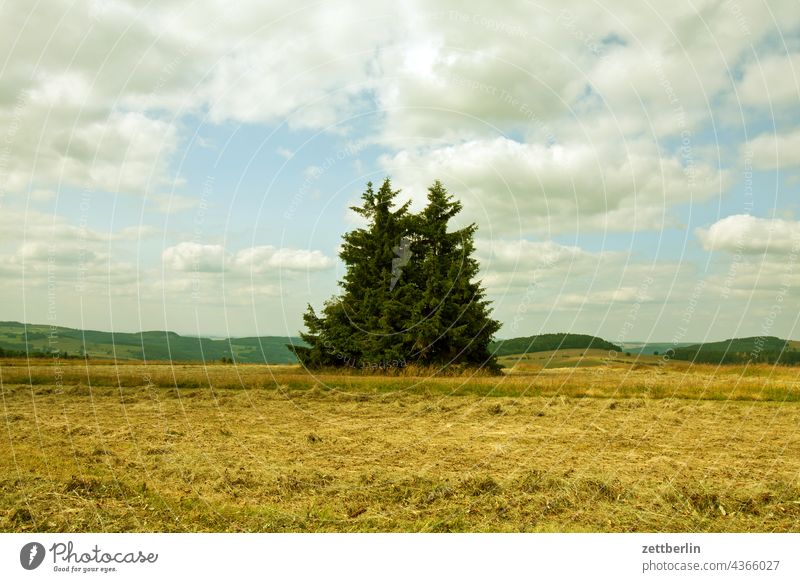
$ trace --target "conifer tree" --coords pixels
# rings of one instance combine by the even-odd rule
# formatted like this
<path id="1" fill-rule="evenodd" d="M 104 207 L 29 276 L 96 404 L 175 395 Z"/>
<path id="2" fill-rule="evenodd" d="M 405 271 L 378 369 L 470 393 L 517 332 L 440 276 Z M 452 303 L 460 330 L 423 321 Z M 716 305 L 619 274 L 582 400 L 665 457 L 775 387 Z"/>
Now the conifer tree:
<path id="1" fill-rule="evenodd" d="M 463 364 L 497 369 L 496 359 L 489 353 L 488 344 L 501 325 L 490 317 L 489 302 L 485 300 L 485 292 L 477 280 L 480 265 L 474 258 L 474 236 L 477 226 L 472 224 L 452 232 L 448 231 L 449 223 L 462 209 L 462 205 L 450 195 L 438 179 L 428 190 L 427 206 L 417 218 L 416 232 L 420 235 L 414 248 L 419 259 L 420 297 L 414 309 L 414 316 L 419 322 L 413 329 L 415 351 L 419 353 L 418 361 L 436 365 Z"/>
<path id="2" fill-rule="evenodd" d="M 394 200 L 399 192 L 392 190 L 388 177 L 376 193 L 370 182 L 362 197 L 362 205 L 351 209 L 367 220 L 367 226 L 344 234 L 340 257 L 348 269 L 341 283 L 342 293 L 325 304 L 321 317 L 309 306 L 304 318 L 308 332 L 300 335 L 310 348 L 293 348 L 301 362 L 309 366 L 347 366 L 363 368 L 380 368 L 404 365 L 408 352 L 407 324 L 410 318 L 410 309 L 416 298 L 414 286 L 392 267 L 396 249 L 409 233 L 411 223 L 408 211 L 409 202 L 394 209 Z"/>

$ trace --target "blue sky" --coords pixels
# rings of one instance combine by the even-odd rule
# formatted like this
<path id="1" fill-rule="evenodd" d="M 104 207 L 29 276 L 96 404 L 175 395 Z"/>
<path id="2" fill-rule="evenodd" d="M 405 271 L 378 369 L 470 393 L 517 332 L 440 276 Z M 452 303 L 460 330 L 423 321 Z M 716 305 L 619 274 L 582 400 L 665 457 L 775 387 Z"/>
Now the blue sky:
<path id="1" fill-rule="evenodd" d="M 800 234 L 800 15 L 794 2 L 675 2 L 643 9 L 639 3 L 509 2 L 501 10 L 479 3 L 242 2 L 232 7 L 216 1 L 143 3 L 125 0 L 110 5 L 84 1 L 35 6 L 5 5 L 1 8 L 5 62 L 0 69 L 0 241 L 6 259 L 1 266 L 0 319 L 122 331 L 157 329 L 216 336 L 297 334 L 306 303 L 318 307 L 336 292 L 342 266 L 336 254 L 342 235 L 359 224 L 347 207 L 356 203 L 367 182 L 386 177 L 418 206 L 429 184 L 438 178 L 464 203 L 463 221 L 476 221 L 481 275 L 502 326 L 500 337 L 560 331 L 598 334 L 615 341 L 687 341 L 764 334 L 800 339 L 797 329 Z"/>

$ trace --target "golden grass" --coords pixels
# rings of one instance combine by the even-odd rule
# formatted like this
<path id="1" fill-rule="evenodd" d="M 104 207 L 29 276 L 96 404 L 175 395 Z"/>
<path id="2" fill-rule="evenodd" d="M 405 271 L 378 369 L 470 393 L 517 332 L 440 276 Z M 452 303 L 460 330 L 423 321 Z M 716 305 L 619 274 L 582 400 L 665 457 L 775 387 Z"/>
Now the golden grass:
<path id="1" fill-rule="evenodd" d="M 800 531 L 800 414 L 796 368 L 664 365 L 605 360 L 601 366 L 547 369 L 519 365 L 503 377 L 458 377 L 436 378 L 311 375 L 295 367 L 90 363 L 0 362 L 2 437 L 0 441 L 0 531 Z"/>

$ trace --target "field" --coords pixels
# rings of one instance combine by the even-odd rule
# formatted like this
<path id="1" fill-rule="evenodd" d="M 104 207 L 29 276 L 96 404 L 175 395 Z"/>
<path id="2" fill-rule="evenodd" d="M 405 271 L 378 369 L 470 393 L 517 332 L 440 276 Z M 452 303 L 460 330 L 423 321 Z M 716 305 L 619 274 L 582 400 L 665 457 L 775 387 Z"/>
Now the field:
<path id="1" fill-rule="evenodd" d="M 800 531 L 800 379 L 796 368 L 763 366 L 696 366 L 649 357 L 608 357 L 607 351 L 565 351 L 504 358 L 504 376 L 424 378 L 409 376 L 312 375 L 295 366 L 142 363 L 0 360 L 2 436 L 0 440 L 0 531 L 493 531 Z"/>

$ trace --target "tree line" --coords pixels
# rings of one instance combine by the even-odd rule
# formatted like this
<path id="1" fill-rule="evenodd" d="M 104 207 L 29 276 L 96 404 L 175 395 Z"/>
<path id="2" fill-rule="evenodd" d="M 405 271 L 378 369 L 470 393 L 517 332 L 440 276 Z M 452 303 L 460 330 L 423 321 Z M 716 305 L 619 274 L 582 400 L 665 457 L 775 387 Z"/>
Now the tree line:
<path id="1" fill-rule="evenodd" d="M 39 359 L 44 358 L 75 359 L 83 359 L 85 356 L 77 354 L 71 354 L 66 351 L 61 351 L 57 350 L 47 351 L 39 349 L 32 349 L 27 351 L 5 348 L 0 347 L 0 358 L 35 358 Z"/>

